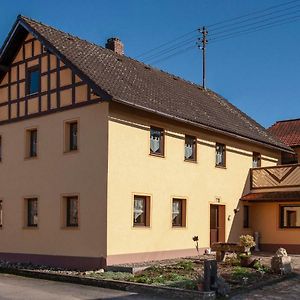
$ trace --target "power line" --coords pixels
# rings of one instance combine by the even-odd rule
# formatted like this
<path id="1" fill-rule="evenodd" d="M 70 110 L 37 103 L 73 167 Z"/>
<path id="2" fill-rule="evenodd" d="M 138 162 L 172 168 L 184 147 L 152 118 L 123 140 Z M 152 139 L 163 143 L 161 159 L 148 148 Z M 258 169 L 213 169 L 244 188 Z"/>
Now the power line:
<path id="1" fill-rule="evenodd" d="M 140 54 L 135 58 L 139 58 L 146 55 L 147 54 L 151 52 L 153 52 L 167 45 L 169 45 L 189 35 L 193 33 L 197 32 L 198 29 L 195 29 L 191 31 L 186 33 L 171 40 L 169 40 L 169 41 L 162 44 L 161 45 L 148 50 L 148 51 L 145 52 Z"/>
<path id="2" fill-rule="evenodd" d="M 227 19 L 224 20 L 213 24 L 208 25 L 207 27 L 211 28 L 215 27 L 215 26 L 230 22 L 236 20 L 244 18 L 250 16 L 265 12 L 273 9 L 279 7 L 285 6 L 296 2 L 300 2 L 300 0 L 295 0 L 291 1 L 277 5 L 274 5 L 269 7 L 265 9 L 253 11 L 253 12 L 236 17 Z M 219 27 L 221 26 L 217 26 Z"/>
<path id="3" fill-rule="evenodd" d="M 291 5 L 294 3 L 300 2 L 300 0 L 294 0 L 286 3 L 271 6 L 265 9 L 255 11 L 251 13 L 225 20 L 209 25 L 210 29 L 212 26 L 212 34 L 208 35 L 213 37 L 210 44 L 216 43 L 224 40 L 259 31 L 268 29 L 277 26 L 292 23 L 297 21 L 300 19 L 299 10 L 292 10 L 299 7 L 300 5 Z M 156 64 L 174 57 L 196 48 L 196 44 L 186 47 L 189 44 L 194 41 L 203 41 L 205 38 L 205 45 L 207 42 L 206 37 L 207 33 L 205 26 L 203 30 L 197 29 L 182 35 L 157 47 L 151 49 L 139 55 L 138 57 L 146 56 L 143 60 L 150 60 L 149 64 Z M 203 85 L 205 85 L 205 54 L 205 49 L 203 52 Z M 182 39 L 198 31 L 203 35 L 202 40 L 198 37 L 195 36 L 184 39 Z M 286 13 L 279 14 L 284 11 Z"/>
<path id="4" fill-rule="evenodd" d="M 285 18 L 281 20 L 276 20 L 278 21 L 271 22 L 258 26 L 251 27 L 245 30 L 242 30 L 233 32 L 216 37 L 210 40 L 210 44 L 214 42 L 215 41 L 219 41 L 227 39 L 228 36 L 228 38 L 244 35 L 242 34 L 246 34 L 263 30 L 271 28 L 277 26 L 291 23 L 296 21 L 300 19 L 300 15 L 297 15 L 291 18 Z"/>
<path id="5" fill-rule="evenodd" d="M 226 37 L 224 36 L 223 38 L 213 39 L 210 43 L 210 45 L 216 43 L 216 42 L 220 42 L 228 39 L 235 38 L 240 36 L 250 34 L 259 31 L 268 29 L 274 27 L 278 26 L 292 23 L 296 22 L 300 20 L 300 16 L 299 16 L 293 20 L 288 21 L 276 24 L 277 25 L 268 26 L 262 29 L 253 30 L 246 32 L 244 32 L 240 34 L 233 35 L 229 35 Z"/>
<path id="6" fill-rule="evenodd" d="M 193 41 L 195 42 L 197 38 L 196 36 L 188 39 L 187 39 L 175 44 L 171 47 L 169 47 L 158 52 L 154 54 L 147 56 L 141 60 L 145 61 L 150 60 L 157 57 L 168 53 L 181 47 L 185 46 L 189 43 Z"/>
<path id="7" fill-rule="evenodd" d="M 253 23 L 247 24 L 241 26 L 239 27 L 243 27 L 251 25 L 257 23 L 266 21 L 270 19 L 274 19 L 279 17 L 292 14 L 299 11 L 299 10 L 294 11 L 284 14 L 279 15 L 269 18 L 263 18 L 264 17 L 268 16 L 273 15 L 280 12 L 290 10 L 290 9 L 300 7 L 300 5 L 296 5 L 296 6 L 291 7 L 266 14 L 252 18 L 248 18 L 248 19 L 237 22 L 223 26 L 222 29 L 223 31 L 220 31 L 220 29 L 214 30 L 209 30 L 214 34 L 211 34 L 211 36 L 222 32 L 225 31 L 224 29 L 228 30 L 232 27 L 234 27 L 239 24 L 250 22 L 257 19 L 263 19 Z"/>
<path id="8" fill-rule="evenodd" d="M 285 11 L 289 11 L 294 8 L 299 7 L 300 5 L 296 5 L 290 6 L 294 3 L 300 2 L 300 0 L 294 0 L 282 4 L 276 5 L 244 15 L 229 19 L 210 25 L 211 27 L 215 27 L 210 32 L 209 37 L 221 35 L 219 37 L 223 38 L 222 34 L 227 32 L 227 30 L 234 30 L 234 34 L 239 29 L 246 28 L 246 32 L 252 28 L 248 27 L 254 25 L 267 22 L 268 20 L 277 19 L 281 17 L 294 14 L 299 11 L 290 12 L 286 14 L 277 15 L 279 13 Z M 196 40 L 197 36 L 186 39 L 183 38 L 195 33 L 200 29 L 195 29 L 180 36 L 174 39 L 164 43 L 141 54 L 136 57 L 140 58 L 144 61 L 147 61 L 158 58 L 164 55 L 181 48 L 187 45 L 190 41 Z M 276 14 L 276 16 L 269 18 L 262 18 L 267 16 L 271 16 Z M 249 23 L 244 25 L 239 26 L 235 26 L 243 23 Z M 269 11 L 266 15 L 261 13 Z M 260 20 L 255 22 L 250 22 L 257 19 Z M 240 19 L 242 21 L 233 22 Z M 243 31 L 238 31 L 239 35 Z M 281 22 L 283 20 L 277 20 Z M 222 27 L 221 24 L 225 24 Z"/>
<path id="9" fill-rule="evenodd" d="M 195 45 L 191 46 L 190 46 L 180 51 L 178 51 L 168 56 L 157 60 L 152 62 L 151 64 L 156 64 L 163 61 L 167 60 L 175 56 L 177 56 L 193 49 L 196 49 Z"/>

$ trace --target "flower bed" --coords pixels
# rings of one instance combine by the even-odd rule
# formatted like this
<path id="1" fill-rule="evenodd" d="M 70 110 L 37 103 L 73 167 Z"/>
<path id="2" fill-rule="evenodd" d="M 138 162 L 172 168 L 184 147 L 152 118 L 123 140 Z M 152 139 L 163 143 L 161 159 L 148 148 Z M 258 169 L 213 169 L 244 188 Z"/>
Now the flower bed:
<path id="1" fill-rule="evenodd" d="M 199 257 L 194 257 L 155 262 L 151 262 L 146 269 L 135 274 L 120 272 L 104 272 L 104 270 L 86 271 L 87 272 L 65 270 L 54 268 L 50 268 L 43 266 L 37 266 L 26 264 L 13 264 L 5 262 L 0 262 L 0 267 L 9 268 L 34 270 L 63 275 L 70 275 L 88 278 L 118 280 L 131 282 L 142 283 L 158 286 L 163 286 L 180 288 L 192 290 L 198 290 L 201 286 L 201 282 L 203 274 L 203 269 L 204 259 L 209 258 L 215 258 L 212 256 L 203 256 Z M 241 288 L 250 287 L 258 282 L 268 281 L 279 278 L 281 276 L 271 273 L 268 266 L 264 266 L 259 262 L 251 268 L 245 268 L 240 266 L 240 262 L 234 255 L 222 262 L 218 262 L 218 274 L 221 275 L 230 286 L 231 292 Z M 145 267 L 148 263 L 136 265 Z"/>

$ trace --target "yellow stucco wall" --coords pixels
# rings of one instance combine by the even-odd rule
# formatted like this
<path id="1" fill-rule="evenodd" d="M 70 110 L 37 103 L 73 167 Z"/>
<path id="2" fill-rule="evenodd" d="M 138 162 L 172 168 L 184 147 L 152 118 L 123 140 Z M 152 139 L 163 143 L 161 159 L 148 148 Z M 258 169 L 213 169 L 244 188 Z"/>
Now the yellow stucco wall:
<path id="1" fill-rule="evenodd" d="M 0 252 L 75 256 L 86 257 L 105 257 L 106 253 L 106 190 L 107 168 L 107 127 L 108 103 L 100 103 L 13 123 L 0 126 L 0 134 L 2 138 L 2 161 L 0 165 L 0 198 L 3 202 L 3 226 L 0 230 Z M 65 228 L 62 223 L 62 214 L 61 203 L 63 195 L 75 195 L 79 195 L 79 228 Z M 64 153 L 64 122 L 76 119 L 79 123 L 79 151 Z M 38 228 L 26 228 L 24 218 L 24 197 L 38 197 Z M 25 146 L 25 132 L 26 128 L 38 128 L 38 158 L 26 159 Z"/>
<path id="2" fill-rule="evenodd" d="M 268 244 L 287 245 L 285 244 L 300 245 L 300 238 L 299 229 L 285 228 L 280 228 L 280 205 L 299 205 L 300 203 L 295 202 L 291 203 L 287 202 L 282 203 L 279 202 L 275 203 L 265 203 L 251 204 L 250 209 L 250 219 L 252 232 L 258 231 L 261 237 L 260 242 L 263 244 Z"/>
<path id="3" fill-rule="evenodd" d="M 110 105 L 109 132 L 109 162 L 108 185 L 108 241 L 108 255 L 112 255 L 183 249 L 190 249 L 194 247 L 192 237 L 198 234 L 200 241 L 200 247 L 209 247 L 209 225 L 210 203 L 217 203 L 216 198 L 220 198 L 220 204 L 226 204 L 226 238 L 232 241 L 237 239 L 240 232 L 242 218 L 240 214 L 234 215 L 234 210 L 237 206 L 241 195 L 250 189 L 246 183 L 249 170 L 252 165 L 252 151 L 262 152 L 262 166 L 275 165 L 281 154 L 257 146 L 173 122 L 117 105 Z M 151 196 L 151 226 L 147 228 L 133 228 L 133 198 L 134 194 Z M 165 158 L 149 156 L 149 125 L 161 127 L 166 130 L 165 141 Z M 171 228 L 171 205 L 172 197 L 182 197 L 187 199 L 187 228 Z M 185 162 L 183 158 L 184 154 L 184 134 L 196 135 L 198 139 L 197 155 L 198 159 L 197 163 Z M 227 147 L 227 169 L 215 168 L 215 142 L 225 143 Z"/>

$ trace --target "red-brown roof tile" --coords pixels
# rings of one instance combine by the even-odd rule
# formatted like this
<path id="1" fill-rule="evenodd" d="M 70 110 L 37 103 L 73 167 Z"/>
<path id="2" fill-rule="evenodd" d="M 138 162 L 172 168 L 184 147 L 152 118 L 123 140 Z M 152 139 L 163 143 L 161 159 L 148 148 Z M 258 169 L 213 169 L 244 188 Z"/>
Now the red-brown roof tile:
<path id="1" fill-rule="evenodd" d="M 259 124 L 225 99 L 211 90 L 205 90 L 199 86 L 167 73 L 153 68 L 128 57 L 119 55 L 112 51 L 73 36 L 28 18 L 20 16 L 18 20 L 22 26 L 33 33 L 46 47 L 51 48 L 63 59 L 69 62 L 87 78 L 93 84 L 93 88 L 98 87 L 106 98 L 121 103 L 168 117 L 191 123 L 200 127 L 221 132 L 264 144 L 281 150 L 292 151 L 289 147 L 274 138 Z"/>
<path id="2" fill-rule="evenodd" d="M 275 137 L 280 140 L 287 145 L 292 147 L 296 146 L 300 146 L 300 118 L 298 119 L 279 121 L 277 122 L 269 128 L 267 129 L 269 133 L 270 133 Z"/>
<path id="3" fill-rule="evenodd" d="M 270 192 L 254 193 L 250 193 L 246 195 L 241 198 L 242 201 L 256 201 L 260 202 L 277 201 L 300 201 L 300 191 L 287 191 L 283 192 Z"/>

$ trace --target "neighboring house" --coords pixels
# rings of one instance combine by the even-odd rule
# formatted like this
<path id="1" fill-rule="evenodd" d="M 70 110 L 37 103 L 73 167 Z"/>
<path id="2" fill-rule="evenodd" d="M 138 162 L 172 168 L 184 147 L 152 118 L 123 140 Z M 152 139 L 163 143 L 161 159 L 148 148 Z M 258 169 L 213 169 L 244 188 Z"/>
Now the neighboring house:
<path id="1" fill-rule="evenodd" d="M 292 119 L 290 120 L 285 120 L 277 122 L 268 129 L 268 132 L 272 134 L 276 138 L 292 148 L 295 152 L 295 154 L 291 154 L 284 152 L 282 154 L 282 164 L 287 164 L 300 163 L 300 119 Z"/>
<path id="2" fill-rule="evenodd" d="M 117 39 L 109 39 L 106 49 L 27 18 L 19 16 L 3 45 L 0 56 L 0 120 L 1 152 L 0 175 L 0 259 L 82 268 L 94 268 L 111 264 L 195 255 L 193 236 L 198 235 L 201 252 L 214 242 L 237 241 L 241 233 L 256 230 L 254 223 L 261 218 L 268 220 L 258 208 L 257 215 L 251 211 L 252 204 L 243 206 L 240 198 L 253 191 L 260 180 L 250 180 L 249 169 L 254 165 L 253 173 L 277 165 L 283 152 L 292 153 L 292 149 L 268 134 L 265 129 L 223 98 L 212 91 L 150 67 L 123 55 L 123 44 Z M 299 232 L 292 231 L 289 236 L 294 238 L 292 244 L 300 244 Z M 262 236 L 262 244 L 279 244 Z"/>

